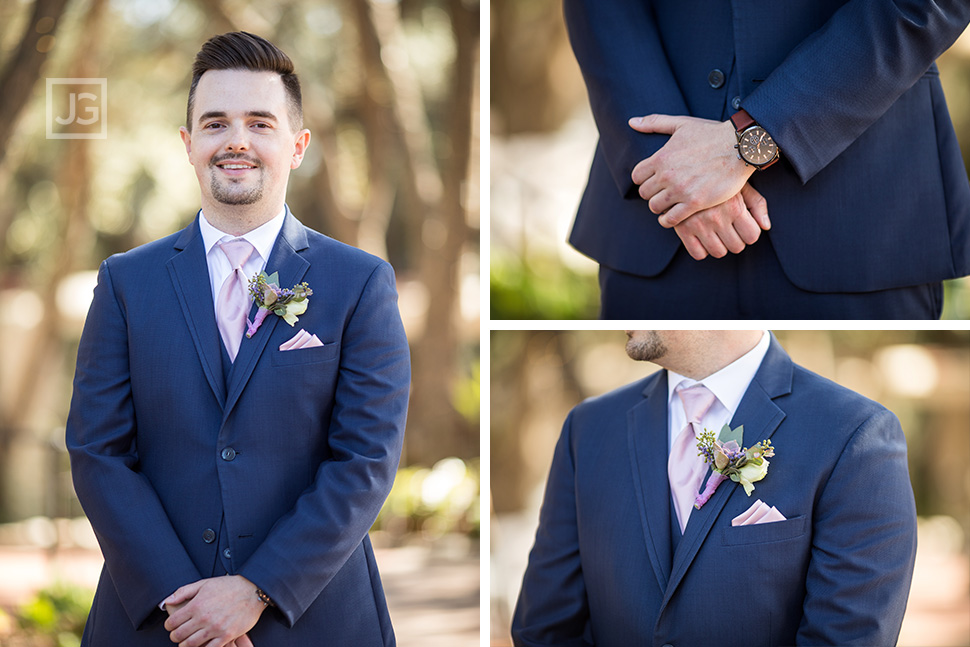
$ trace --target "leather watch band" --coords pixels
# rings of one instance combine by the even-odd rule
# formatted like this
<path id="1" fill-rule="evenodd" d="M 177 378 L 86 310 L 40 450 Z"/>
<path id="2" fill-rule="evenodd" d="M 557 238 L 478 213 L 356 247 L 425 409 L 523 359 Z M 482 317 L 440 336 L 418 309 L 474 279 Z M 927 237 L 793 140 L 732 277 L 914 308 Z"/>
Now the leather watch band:
<path id="1" fill-rule="evenodd" d="M 740 133 L 751 126 L 755 124 L 754 120 L 743 108 L 730 117 L 730 119 L 735 127 L 736 131 Z"/>

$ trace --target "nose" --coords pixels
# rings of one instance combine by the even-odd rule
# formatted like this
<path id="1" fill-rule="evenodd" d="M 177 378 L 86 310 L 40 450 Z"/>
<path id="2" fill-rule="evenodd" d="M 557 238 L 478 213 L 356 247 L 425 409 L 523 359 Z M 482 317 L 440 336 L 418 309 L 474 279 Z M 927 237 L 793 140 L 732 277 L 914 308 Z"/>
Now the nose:
<path id="1" fill-rule="evenodd" d="M 249 149 L 249 134 L 247 128 L 243 125 L 231 125 L 228 131 L 228 135 L 225 146 L 227 151 L 237 152 Z"/>

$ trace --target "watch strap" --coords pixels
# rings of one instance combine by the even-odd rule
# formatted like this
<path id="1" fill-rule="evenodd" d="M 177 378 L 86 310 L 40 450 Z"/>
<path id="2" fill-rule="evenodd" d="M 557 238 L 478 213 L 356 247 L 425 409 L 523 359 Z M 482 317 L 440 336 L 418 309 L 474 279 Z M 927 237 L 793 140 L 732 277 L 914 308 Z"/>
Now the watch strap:
<path id="1" fill-rule="evenodd" d="M 741 109 L 730 117 L 730 119 L 735 127 L 736 131 L 740 133 L 741 132 L 755 124 L 755 121 L 746 110 Z"/>

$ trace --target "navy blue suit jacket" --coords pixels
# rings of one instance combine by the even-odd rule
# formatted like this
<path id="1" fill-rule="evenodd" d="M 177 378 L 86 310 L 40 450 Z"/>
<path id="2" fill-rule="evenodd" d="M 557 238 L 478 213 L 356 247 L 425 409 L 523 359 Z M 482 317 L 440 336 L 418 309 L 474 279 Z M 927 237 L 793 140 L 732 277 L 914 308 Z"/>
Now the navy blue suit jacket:
<path id="1" fill-rule="evenodd" d="M 716 645 L 746 647 L 793 645 L 894 645 L 897 638 L 912 577 L 916 544 L 916 512 L 907 469 L 905 440 L 896 417 L 885 408 L 793 364 L 775 340 L 736 411 L 731 426 L 743 425 L 745 446 L 769 438 L 776 451 L 767 474 L 748 498 L 742 487 L 729 481 L 721 484 L 707 504 L 692 512 L 676 550 L 672 549 L 667 457 L 667 377 L 665 371 L 579 405 L 570 413 L 555 452 L 536 537 L 512 626 L 516 646 L 599 647 Z M 735 527 L 730 522 L 757 499 L 776 507 L 788 520 L 769 524 Z"/>
<path id="2" fill-rule="evenodd" d="M 661 228 L 630 180 L 633 167 L 663 146 L 668 136 L 637 134 L 626 123 L 630 117 L 655 113 L 686 115 L 723 121 L 735 112 L 734 98 L 779 142 L 782 161 L 752 177 L 751 184 L 766 197 L 772 225 L 769 235 L 787 279 L 802 289 L 820 292 L 858 292 L 928 283 L 970 274 L 970 186 L 943 96 L 935 59 L 951 45 L 970 21 L 970 4 L 965 0 L 700 0 L 687 6 L 677 0 L 563 0 L 570 39 L 585 80 L 600 139 L 569 242 L 579 250 L 607 267 L 642 276 L 655 276 L 666 267 L 681 244 L 674 231 Z M 708 76 L 715 68 L 724 74 L 724 84 L 713 88 Z"/>
<path id="3" fill-rule="evenodd" d="M 171 647 L 158 604 L 179 587 L 206 577 L 227 573 L 243 575 L 268 593 L 279 608 L 266 610 L 249 635 L 256 645 L 304 647 L 326 636 L 330 645 L 386 647 L 395 641 L 367 533 L 391 487 L 400 458 L 410 381 L 409 350 L 399 315 L 393 271 L 386 262 L 306 228 L 288 211 L 265 270 L 277 271 L 283 288 L 306 281 L 314 293 L 294 329 L 276 316 L 269 316 L 251 339 L 244 337 L 234 364 L 226 362 L 215 319 L 204 248 L 197 220 L 182 231 L 103 262 L 80 345 L 67 436 L 76 491 L 101 545 L 106 562 L 85 633 L 85 644 L 101 647 Z M 278 347 L 302 328 L 318 336 L 325 346 L 284 352 Z"/>

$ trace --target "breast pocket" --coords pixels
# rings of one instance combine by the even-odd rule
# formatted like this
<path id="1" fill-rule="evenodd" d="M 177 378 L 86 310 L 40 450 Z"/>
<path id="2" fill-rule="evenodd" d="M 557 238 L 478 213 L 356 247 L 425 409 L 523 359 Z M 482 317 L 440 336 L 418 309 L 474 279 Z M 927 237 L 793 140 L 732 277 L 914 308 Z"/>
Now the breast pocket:
<path id="1" fill-rule="evenodd" d="M 784 521 L 746 526 L 729 526 L 721 529 L 721 543 L 725 546 L 736 546 L 777 542 L 781 542 L 799 537 L 806 533 L 807 515 L 801 515 Z"/>
<path id="2" fill-rule="evenodd" d="M 272 354 L 272 362 L 274 366 L 291 366 L 333 361 L 339 357 L 339 343 L 335 342 L 331 342 L 324 345 L 310 348 L 282 351 L 275 349 Z"/>

